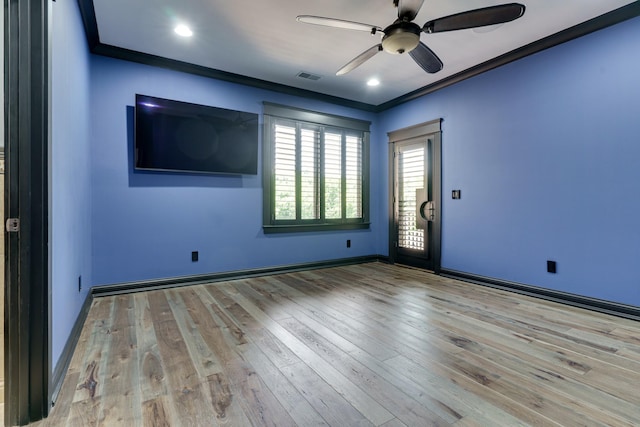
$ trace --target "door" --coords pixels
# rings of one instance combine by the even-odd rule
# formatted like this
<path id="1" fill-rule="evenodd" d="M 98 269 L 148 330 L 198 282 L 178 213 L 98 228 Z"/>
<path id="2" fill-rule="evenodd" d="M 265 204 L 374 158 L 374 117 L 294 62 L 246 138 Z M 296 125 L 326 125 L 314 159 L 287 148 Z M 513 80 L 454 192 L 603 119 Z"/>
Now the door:
<path id="1" fill-rule="evenodd" d="M 390 199 L 392 202 L 390 256 L 393 262 L 416 266 L 439 272 L 440 266 L 440 136 L 438 132 L 416 136 L 406 135 L 410 137 L 392 142 L 392 182 Z"/>
<path id="2" fill-rule="evenodd" d="M 48 177 L 49 115 L 49 49 L 50 1 L 34 1 L 4 0 L 4 62 L 5 190 L 5 216 L 11 219 L 6 226 L 4 235 L 5 247 L 5 361 L 5 425 L 24 425 L 41 419 L 48 414 L 50 403 L 49 387 L 51 374 L 50 353 L 50 298 L 48 206 Z"/>

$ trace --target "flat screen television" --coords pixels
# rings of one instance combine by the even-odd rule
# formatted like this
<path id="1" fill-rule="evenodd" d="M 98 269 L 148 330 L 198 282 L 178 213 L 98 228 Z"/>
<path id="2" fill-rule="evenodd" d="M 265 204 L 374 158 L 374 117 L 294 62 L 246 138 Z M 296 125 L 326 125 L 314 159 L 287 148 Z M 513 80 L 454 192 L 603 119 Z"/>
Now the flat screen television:
<path id="1" fill-rule="evenodd" d="M 134 135 L 135 169 L 144 170 L 224 174 L 257 174 L 258 154 L 258 114 L 238 111 L 171 100 L 136 94 Z"/>

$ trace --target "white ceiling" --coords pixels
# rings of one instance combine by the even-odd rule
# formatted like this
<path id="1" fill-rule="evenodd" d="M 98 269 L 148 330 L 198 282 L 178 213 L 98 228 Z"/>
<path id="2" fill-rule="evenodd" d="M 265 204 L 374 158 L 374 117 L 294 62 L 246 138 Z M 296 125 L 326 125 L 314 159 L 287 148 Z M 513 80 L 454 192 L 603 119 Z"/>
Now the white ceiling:
<path id="1" fill-rule="evenodd" d="M 383 51 L 347 75 L 336 76 L 335 72 L 356 56 L 380 41 L 380 36 L 363 32 L 324 27 L 297 22 L 295 16 L 305 14 L 323 16 L 371 24 L 384 28 L 395 20 L 397 13 L 391 0 L 183 0 L 93 0 L 100 43 L 186 62 L 214 69 L 374 105 L 378 105 L 421 88 L 515 49 L 633 2 L 628 0 L 522 0 L 527 10 L 522 18 L 482 31 L 473 29 L 434 34 L 421 34 L 421 40 L 443 60 L 444 68 L 436 74 L 427 74 L 406 54 L 394 56 Z M 464 11 L 511 2 L 495 0 L 426 0 L 414 22 L 422 26 L 426 21 Z M 195 34 L 190 38 L 179 38 L 172 30 L 179 23 L 187 23 Z M 296 76 L 302 71 L 318 75 L 320 79 L 314 82 Z M 382 81 L 379 87 L 368 87 L 365 83 L 372 76 Z"/>

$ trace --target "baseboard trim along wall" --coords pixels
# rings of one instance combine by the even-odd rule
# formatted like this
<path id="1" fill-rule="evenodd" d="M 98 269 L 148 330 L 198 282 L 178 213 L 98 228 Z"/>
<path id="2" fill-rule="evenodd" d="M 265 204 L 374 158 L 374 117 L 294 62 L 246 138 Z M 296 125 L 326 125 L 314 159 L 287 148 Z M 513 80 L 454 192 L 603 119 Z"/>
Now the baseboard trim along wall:
<path id="1" fill-rule="evenodd" d="M 374 262 L 390 263 L 389 257 L 380 255 L 365 256 L 253 269 L 200 275 L 186 276 L 92 287 L 85 300 L 53 373 L 52 380 L 52 401 L 54 405 L 61 387 L 94 298 L 99 297 L 207 283 L 301 271 Z M 625 318 L 640 321 L 640 307 L 616 303 L 604 300 L 513 282 L 442 268 L 440 275 L 470 283 L 508 291 Z"/>
<path id="2" fill-rule="evenodd" d="M 388 262 L 388 257 L 380 255 L 373 255 L 359 257 L 295 264 L 264 268 L 236 271 L 161 279 L 92 287 L 85 300 L 60 357 L 53 371 L 51 389 L 51 400 L 54 405 L 68 369 L 94 298 L 99 297 L 184 286 L 205 283 L 211 283 L 229 280 L 291 272 L 358 264 L 369 262 Z"/>
<path id="3" fill-rule="evenodd" d="M 215 273 L 200 275 L 184 276 L 169 278 L 98 286 L 92 287 L 91 292 L 94 297 L 98 297 L 115 295 L 127 293 L 163 289 L 198 284 L 219 282 L 221 281 L 239 279 L 277 274 L 291 272 L 333 267 L 379 261 L 388 262 L 388 257 L 376 255 L 357 257 L 295 264 L 261 268 Z"/>
<path id="4" fill-rule="evenodd" d="M 514 292 L 521 294 L 590 310 L 633 320 L 640 321 L 640 307 L 632 306 L 580 295 L 529 285 L 492 278 L 454 270 L 442 269 L 441 274 L 442 276 L 484 286 Z"/>
<path id="5" fill-rule="evenodd" d="M 51 393 L 51 401 L 54 405 L 58 395 L 78 342 L 92 303 L 93 301 L 93 295 L 90 291 L 86 297 L 79 314 L 74 324 L 61 355 L 57 362 L 52 376 Z"/>

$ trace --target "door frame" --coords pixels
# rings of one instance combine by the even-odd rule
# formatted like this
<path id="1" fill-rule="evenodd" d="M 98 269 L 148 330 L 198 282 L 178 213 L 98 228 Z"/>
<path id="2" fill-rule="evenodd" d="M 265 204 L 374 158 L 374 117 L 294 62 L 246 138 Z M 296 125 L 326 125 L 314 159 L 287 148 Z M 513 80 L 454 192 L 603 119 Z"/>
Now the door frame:
<path id="1" fill-rule="evenodd" d="M 50 89 L 50 0 L 27 1 L 4 0 L 4 18 L 5 160 L 5 214 L 7 218 L 20 218 L 19 231 L 4 234 L 6 251 L 5 260 L 5 396 L 5 425 L 22 425 L 47 417 L 50 408 L 51 352 L 49 233 L 48 219 L 49 203 Z"/>
<path id="2" fill-rule="evenodd" d="M 431 270 L 436 274 L 440 274 L 441 264 L 442 178 L 442 151 L 441 144 L 442 135 L 441 127 L 442 119 L 437 119 L 394 131 L 388 132 L 389 146 L 389 198 L 389 258 L 392 263 L 408 261 L 397 254 L 397 230 L 395 222 L 395 203 L 394 198 L 395 176 L 395 161 L 394 156 L 396 144 L 415 138 L 423 138 L 431 140 L 430 164 L 429 168 L 432 172 L 432 197 L 434 204 L 434 220 L 427 223 L 429 244 L 431 256 L 429 261 L 416 259 L 408 263 L 414 266 Z"/>

